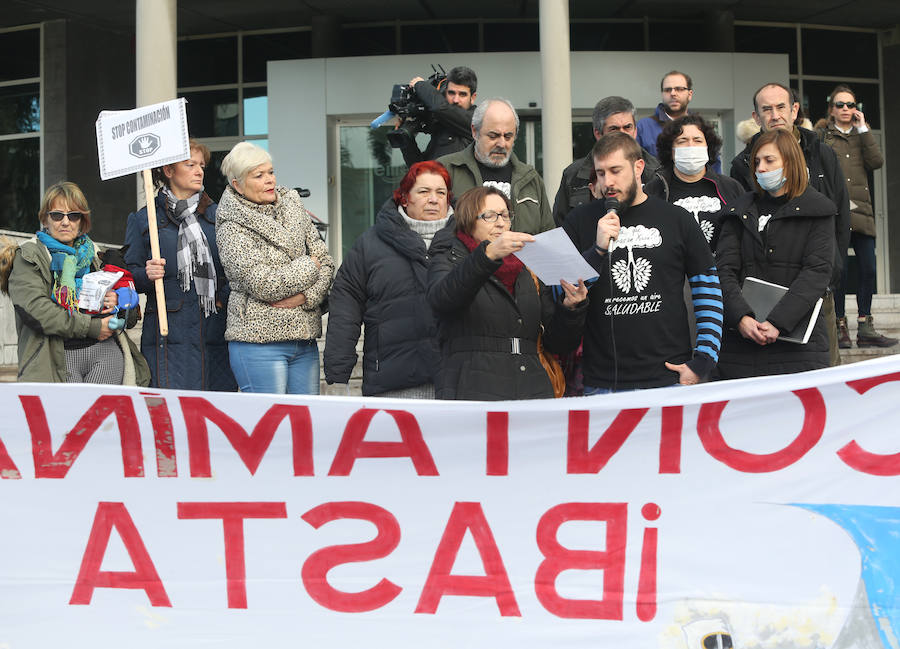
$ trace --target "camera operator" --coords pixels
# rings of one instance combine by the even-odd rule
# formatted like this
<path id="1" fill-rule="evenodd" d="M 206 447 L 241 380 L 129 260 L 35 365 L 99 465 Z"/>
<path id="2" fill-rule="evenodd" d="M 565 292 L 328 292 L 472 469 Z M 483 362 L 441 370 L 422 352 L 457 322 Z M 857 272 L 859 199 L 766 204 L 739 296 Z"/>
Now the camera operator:
<path id="1" fill-rule="evenodd" d="M 428 80 L 415 76 L 408 85 L 432 115 L 434 125 L 431 134 L 431 139 L 424 152 L 420 152 L 414 141 L 401 149 L 406 163 L 410 166 L 416 162 L 435 159 L 441 156 L 462 150 L 472 142 L 471 123 L 477 87 L 477 78 L 474 71 L 462 65 L 451 69 L 447 75 L 446 83 L 440 92 Z"/>

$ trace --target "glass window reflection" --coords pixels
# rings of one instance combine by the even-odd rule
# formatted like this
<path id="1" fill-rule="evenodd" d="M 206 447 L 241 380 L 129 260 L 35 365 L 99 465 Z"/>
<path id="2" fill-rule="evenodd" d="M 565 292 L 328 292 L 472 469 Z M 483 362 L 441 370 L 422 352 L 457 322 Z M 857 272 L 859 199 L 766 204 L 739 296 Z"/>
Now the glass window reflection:
<path id="1" fill-rule="evenodd" d="M 29 137 L 14 140 L 0 141 L 0 229 L 5 229 L 24 232 L 35 232 L 38 228 L 37 216 L 41 191 L 40 184 L 40 141 L 38 137 Z"/>
<path id="2" fill-rule="evenodd" d="M 25 84 L 0 87 L 0 135 L 6 135 L 20 133 L 34 133 L 40 130 L 39 84 Z"/>

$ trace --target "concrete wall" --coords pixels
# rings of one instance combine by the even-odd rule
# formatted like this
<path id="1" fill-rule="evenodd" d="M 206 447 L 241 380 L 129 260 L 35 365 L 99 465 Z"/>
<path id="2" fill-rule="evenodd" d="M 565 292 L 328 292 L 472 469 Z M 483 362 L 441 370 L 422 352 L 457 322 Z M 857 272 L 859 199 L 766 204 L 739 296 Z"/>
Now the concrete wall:
<path id="1" fill-rule="evenodd" d="M 280 185 L 310 187 L 313 195 L 306 201 L 314 213 L 333 222 L 336 217 L 329 195 L 329 175 L 337 171 L 328 166 L 333 123 L 342 118 L 371 120 L 385 110 L 393 83 L 403 83 L 417 75 L 427 75 L 436 59 L 434 55 L 390 56 L 280 61 L 268 62 L 269 147 L 275 161 Z M 676 68 L 687 72 L 693 77 L 695 92 L 691 107 L 698 111 L 721 116 L 726 143 L 722 158 L 727 166 L 736 148 L 732 123 L 750 116 L 753 92 L 766 81 L 788 82 L 788 56 L 777 54 L 639 52 L 572 52 L 571 60 L 573 112 L 589 115 L 598 99 L 612 94 L 628 97 L 644 114 L 654 109 L 659 101 L 659 80 L 666 71 Z M 466 65 L 476 70 L 479 80 L 478 95 L 481 100 L 494 96 L 506 97 L 522 112 L 541 108 L 540 62 L 538 53 L 455 54 L 450 61 L 443 57 L 444 66 Z M 559 178 L 545 179 L 547 187 L 558 187 Z"/>

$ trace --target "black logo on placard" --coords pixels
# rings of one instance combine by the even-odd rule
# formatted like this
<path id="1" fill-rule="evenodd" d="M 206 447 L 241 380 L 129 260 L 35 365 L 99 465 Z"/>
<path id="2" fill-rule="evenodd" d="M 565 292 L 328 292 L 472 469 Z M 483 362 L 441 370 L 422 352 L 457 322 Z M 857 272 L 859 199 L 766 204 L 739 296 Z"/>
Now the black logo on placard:
<path id="1" fill-rule="evenodd" d="M 139 158 L 143 158 L 152 155 L 160 148 L 161 144 L 160 137 L 152 133 L 146 133 L 135 138 L 129 145 L 129 150 L 132 155 Z"/>

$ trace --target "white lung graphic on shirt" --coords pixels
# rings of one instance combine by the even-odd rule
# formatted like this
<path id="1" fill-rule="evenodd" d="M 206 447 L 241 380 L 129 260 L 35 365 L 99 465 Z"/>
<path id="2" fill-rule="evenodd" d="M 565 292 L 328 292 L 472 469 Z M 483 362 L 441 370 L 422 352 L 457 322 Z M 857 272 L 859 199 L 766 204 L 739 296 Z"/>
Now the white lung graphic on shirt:
<path id="1" fill-rule="evenodd" d="M 483 186 L 488 187 L 494 187 L 498 189 L 504 193 L 508 198 L 512 199 L 511 192 L 511 183 L 498 181 L 489 180 L 483 182 Z"/>
<path id="2" fill-rule="evenodd" d="M 635 257 L 634 250 L 652 248 L 662 245 L 662 238 L 658 228 L 647 228 L 642 225 L 635 226 L 621 227 L 619 237 L 610 244 L 609 255 L 617 248 L 627 248 L 628 254 L 626 259 L 620 259 L 613 264 L 611 270 L 613 279 L 618 288 L 624 293 L 630 293 L 633 287 L 636 293 L 643 291 L 649 283 L 652 273 L 652 264 L 648 259 L 641 257 Z"/>
<path id="3" fill-rule="evenodd" d="M 714 224 L 710 221 L 705 220 L 701 221 L 699 217 L 699 213 L 713 213 L 718 212 L 721 208 L 721 202 L 718 197 L 702 196 L 691 196 L 676 200 L 673 204 L 681 207 L 693 215 L 695 219 L 701 227 L 707 242 L 711 241 L 714 233 Z"/>

